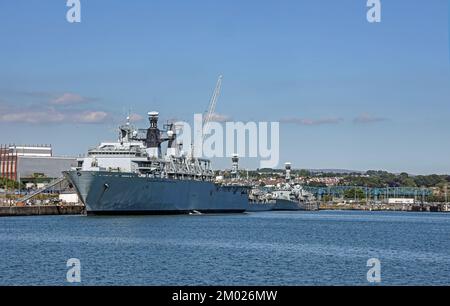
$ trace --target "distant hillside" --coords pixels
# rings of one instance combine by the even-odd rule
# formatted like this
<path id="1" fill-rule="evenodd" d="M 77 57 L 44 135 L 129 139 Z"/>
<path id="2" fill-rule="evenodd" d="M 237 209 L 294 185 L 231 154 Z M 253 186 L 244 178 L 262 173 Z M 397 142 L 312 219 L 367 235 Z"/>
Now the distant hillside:
<path id="1" fill-rule="evenodd" d="M 363 174 L 366 172 L 364 171 L 357 170 L 339 169 L 308 169 L 306 170 L 312 173 L 328 173 L 345 174 L 358 173 Z"/>
<path id="2" fill-rule="evenodd" d="M 314 174 L 327 173 L 344 174 L 359 173 L 364 175 L 365 171 L 356 170 L 340 169 L 297 169 L 295 168 L 291 170 L 295 171 L 293 172 L 298 171 L 305 170 Z M 255 171 L 260 172 L 284 172 L 285 170 L 284 168 L 280 169 L 274 169 L 266 168 L 264 169 L 258 169 Z"/>

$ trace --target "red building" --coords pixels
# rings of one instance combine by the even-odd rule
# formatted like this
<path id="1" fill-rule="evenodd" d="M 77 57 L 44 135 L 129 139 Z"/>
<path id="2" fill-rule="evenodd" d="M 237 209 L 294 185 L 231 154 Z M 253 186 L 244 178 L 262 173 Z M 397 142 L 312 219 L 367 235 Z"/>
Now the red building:
<path id="1" fill-rule="evenodd" d="M 17 174 L 18 154 L 17 150 L 12 149 L 10 146 L 6 146 L 0 145 L 0 178 L 6 178 L 8 179 L 17 181 L 18 177 Z"/>

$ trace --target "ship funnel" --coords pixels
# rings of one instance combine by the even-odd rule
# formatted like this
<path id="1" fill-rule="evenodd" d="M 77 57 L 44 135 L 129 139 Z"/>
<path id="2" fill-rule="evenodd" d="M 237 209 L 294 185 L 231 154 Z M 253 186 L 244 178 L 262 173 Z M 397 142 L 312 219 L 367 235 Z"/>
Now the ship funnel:
<path id="1" fill-rule="evenodd" d="M 159 158 L 161 153 L 161 138 L 160 131 L 158 128 L 158 123 L 159 113 L 154 111 L 148 113 L 149 120 L 150 122 L 150 126 L 148 130 L 147 131 L 146 144 L 147 148 L 146 150 L 149 158 Z"/>

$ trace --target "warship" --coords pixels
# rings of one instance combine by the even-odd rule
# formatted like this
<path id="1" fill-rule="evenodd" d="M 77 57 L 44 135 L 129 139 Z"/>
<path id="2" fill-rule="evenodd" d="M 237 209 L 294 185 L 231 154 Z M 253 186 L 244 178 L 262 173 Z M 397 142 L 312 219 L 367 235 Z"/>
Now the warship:
<path id="1" fill-rule="evenodd" d="M 249 198 L 250 200 L 249 207 L 247 211 L 251 212 L 266 211 L 289 211 L 312 210 L 317 210 L 313 195 L 306 191 L 299 185 L 291 186 L 287 185 L 269 188 L 255 187 L 250 192 Z"/>
<path id="2" fill-rule="evenodd" d="M 317 202 L 315 200 L 314 195 L 307 191 L 300 185 L 291 184 L 291 163 L 285 163 L 285 182 L 276 186 L 266 187 L 262 188 L 257 186 L 250 191 L 249 198 L 250 202 L 248 211 L 252 212 L 265 211 L 289 211 L 312 210 L 318 210 Z"/>
<path id="3" fill-rule="evenodd" d="M 76 190 L 79 197 L 86 207 L 87 215 L 144 214 L 191 214 L 214 213 L 243 213 L 249 208 L 248 187 L 242 186 L 226 186 L 214 182 L 214 173 L 211 167 L 211 163 L 209 159 L 196 158 L 183 152 L 183 144 L 177 142 L 177 130 L 174 123 L 166 123 L 161 131 L 158 127 L 159 112 L 148 112 L 150 126 L 146 129 L 135 129 L 128 116 L 126 124 L 119 127 L 119 139 L 115 142 L 105 142 L 94 148 L 89 150 L 86 156 L 78 159 L 77 167 L 63 173 Z M 162 144 L 167 142 L 166 154 L 162 154 Z"/>

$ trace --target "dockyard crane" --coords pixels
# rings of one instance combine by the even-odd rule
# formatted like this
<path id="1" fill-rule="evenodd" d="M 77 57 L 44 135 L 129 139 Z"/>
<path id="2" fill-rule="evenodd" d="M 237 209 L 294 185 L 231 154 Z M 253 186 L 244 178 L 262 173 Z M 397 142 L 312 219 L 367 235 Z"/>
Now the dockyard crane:
<path id="1" fill-rule="evenodd" d="M 219 76 L 208 107 L 203 118 L 202 123 L 203 131 L 205 131 L 207 127 L 212 120 L 214 116 L 218 98 L 220 94 L 222 83 L 223 76 L 219 74 Z M 195 156 L 194 155 L 194 144 L 191 143 L 191 157 Z M 203 145 L 204 135 L 204 133 L 202 133 L 202 140 L 201 144 Z"/>
<path id="2" fill-rule="evenodd" d="M 205 116 L 203 119 L 203 127 L 206 128 L 207 126 L 212 120 L 213 119 L 218 98 L 220 94 L 222 83 L 223 76 L 221 74 L 218 79 L 217 83 L 210 101 L 208 109 L 206 112 Z"/>

